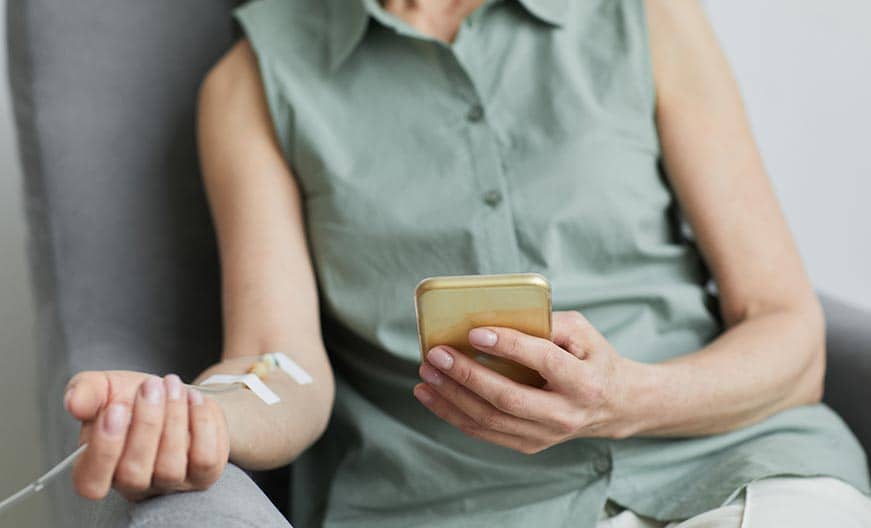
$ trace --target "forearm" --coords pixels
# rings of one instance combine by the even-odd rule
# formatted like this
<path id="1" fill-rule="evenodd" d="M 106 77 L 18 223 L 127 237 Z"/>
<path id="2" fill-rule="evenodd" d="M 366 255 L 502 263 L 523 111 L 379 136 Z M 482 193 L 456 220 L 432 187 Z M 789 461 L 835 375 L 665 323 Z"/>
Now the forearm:
<path id="1" fill-rule="evenodd" d="M 633 364 L 634 381 L 627 397 L 628 404 L 635 408 L 632 436 L 697 436 L 720 433 L 752 424 L 786 408 L 818 402 L 821 398 L 825 365 L 823 319 L 815 299 L 800 307 L 768 311 L 747 318 L 731 327 L 698 352 L 653 365 Z"/>
<path id="2" fill-rule="evenodd" d="M 230 460 L 240 467 L 254 470 L 275 468 L 289 463 L 316 440 L 324 431 L 330 416 L 334 395 L 334 381 L 328 365 L 301 365 L 313 376 L 314 382 L 302 386 L 282 371 L 277 369 L 266 374 L 262 379 L 281 401 L 268 406 L 249 390 L 242 390 L 208 395 L 220 404 L 226 417 L 230 441 Z M 194 382 L 199 383 L 214 374 L 244 374 L 258 356 L 245 356 L 225 360 L 204 371 Z"/>

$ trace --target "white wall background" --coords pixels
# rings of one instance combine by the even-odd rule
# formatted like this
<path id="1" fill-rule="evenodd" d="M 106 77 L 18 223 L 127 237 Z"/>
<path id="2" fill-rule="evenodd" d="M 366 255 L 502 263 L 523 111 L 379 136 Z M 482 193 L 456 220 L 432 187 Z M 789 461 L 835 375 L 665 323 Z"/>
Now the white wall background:
<path id="1" fill-rule="evenodd" d="M 741 84 L 760 147 L 816 286 L 871 309 L 871 115 L 871 34 L 866 29 L 871 16 L 871 3 L 866 0 L 767 0 L 707 0 L 709 11 Z M 0 496 L 4 496 L 35 476 L 42 465 L 35 447 L 38 437 L 36 399 L 31 387 L 35 376 L 32 347 L 32 307 L 25 253 L 19 171 L 15 154 L 5 72 L 5 52 L 0 57 L 0 205 Z M 47 526 L 41 499 L 35 499 L 0 518 L 0 526 Z M 5 43 L 5 21 L 0 29 L 0 42 Z M 0 11 L 5 12 L 5 0 L 0 0 Z"/>
<path id="2" fill-rule="evenodd" d="M 867 0 L 706 0 L 708 10 L 740 82 L 760 147 L 811 276 L 818 288 L 871 308 L 871 32 L 867 29 L 871 16 L 871 3 Z"/>

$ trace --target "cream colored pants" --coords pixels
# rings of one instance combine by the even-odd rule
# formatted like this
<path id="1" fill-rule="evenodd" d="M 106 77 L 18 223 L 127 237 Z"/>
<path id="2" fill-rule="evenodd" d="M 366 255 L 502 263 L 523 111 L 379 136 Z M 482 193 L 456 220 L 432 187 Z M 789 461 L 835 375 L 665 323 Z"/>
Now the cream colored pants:
<path id="1" fill-rule="evenodd" d="M 596 528 L 830 528 L 871 528 L 871 499 L 851 486 L 837 479 L 826 477 L 802 478 L 777 478 L 760 480 L 749 484 L 734 500 L 721 507 L 680 522 L 666 523 L 639 516 L 627 509 L 610 517 L 603 511 Z"/>

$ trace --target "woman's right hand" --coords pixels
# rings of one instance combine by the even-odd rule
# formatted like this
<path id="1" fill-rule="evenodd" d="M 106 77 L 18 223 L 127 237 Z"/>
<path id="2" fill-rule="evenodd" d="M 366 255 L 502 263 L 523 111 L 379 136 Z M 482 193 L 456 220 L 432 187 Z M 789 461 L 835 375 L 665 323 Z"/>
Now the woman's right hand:
<path id="1" fill-rule="evenodd" d="M 73 417 L 81 421 L 80 444 L 87 442 L 88 446 L 76 461 L 73 471 L 73 482 L 77 493 L 83 497 L 95 500 L 104 498 L 112 486 L 128 500 L 137 501 L 152 496 L 179 491 L 202 490 L 212 485 L 221 475 L 229 457 L 229 441 L 226 418 L 220 405 L 193 389 L 187 390 L 178 377 L 172 374 L 163 378 L 134 371 L 87 371 L 76 374 L 68 383 L 63 405 Z"/>

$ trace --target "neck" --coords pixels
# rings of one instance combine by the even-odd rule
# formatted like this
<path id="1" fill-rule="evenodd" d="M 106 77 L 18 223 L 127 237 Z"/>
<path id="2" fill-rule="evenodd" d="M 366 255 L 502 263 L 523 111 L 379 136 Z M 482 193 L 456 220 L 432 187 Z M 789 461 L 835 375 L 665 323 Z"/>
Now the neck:
<path id="1" fill-rule="evenodd" d="M 484 3 L 484 0 L 382 0 L 382 4 L 385 10 L 397 16 L 416 29 L 421 32 L 447 42 L 453 41 L 463 20 Z"/>

